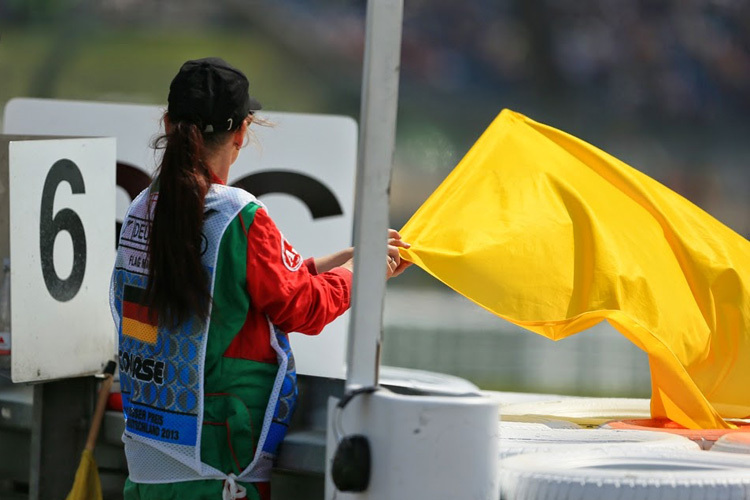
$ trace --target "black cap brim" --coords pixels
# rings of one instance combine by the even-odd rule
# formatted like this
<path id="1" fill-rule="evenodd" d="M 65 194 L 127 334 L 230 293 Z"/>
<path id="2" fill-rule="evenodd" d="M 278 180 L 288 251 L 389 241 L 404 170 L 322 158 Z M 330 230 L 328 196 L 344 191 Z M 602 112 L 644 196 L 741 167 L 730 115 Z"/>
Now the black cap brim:
<path id="1" fill-rule="evenodd" d="M 252 97 L 249 97 L 249 111 L 252 113 L 258 111 L 262 109 L 262 106 L 260 102 L 256 99 Z"/>

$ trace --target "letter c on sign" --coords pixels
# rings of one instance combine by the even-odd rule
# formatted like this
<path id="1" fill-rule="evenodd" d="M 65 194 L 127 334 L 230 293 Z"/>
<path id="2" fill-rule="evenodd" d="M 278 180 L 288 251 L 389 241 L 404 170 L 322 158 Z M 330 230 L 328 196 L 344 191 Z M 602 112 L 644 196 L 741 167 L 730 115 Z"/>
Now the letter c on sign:
<path id="1" fill-rule="evenodd" d="M 251 174 L 236 181 L 233 186 L 242 188 L 260 198 L 264 194 L 278 193 L 291 195 L 301 200 L 309 209 L 313 219 L 335 216 L 343 214 L 341 206 L 333 192 L 326 186 L 315 178 L 299 173 L 287 171 L 264 171 Z"/>

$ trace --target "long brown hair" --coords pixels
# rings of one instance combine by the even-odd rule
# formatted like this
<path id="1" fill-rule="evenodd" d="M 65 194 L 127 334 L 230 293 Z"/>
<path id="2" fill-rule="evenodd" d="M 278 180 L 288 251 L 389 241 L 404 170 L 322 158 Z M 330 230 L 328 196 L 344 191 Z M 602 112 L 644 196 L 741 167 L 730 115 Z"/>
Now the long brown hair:
<path id="1" fill-rule="evenodd" d="M 172 328 L 194 316 L 205 322 L 209 313 L 211 296 L 209 288 L 209 277 L 201 262 L 203 217 L 205 197 L 211 185 L 211 174 L 204 160 L 206 152 L 228 140 L 230 132 L 202 133 L 196 124 L 186 121 L 171 123 L 165 114 L 166 134 L 157 139 L 156 146 L 165 149 L 157 174 L 158 196 L 153 216 L 149 247 L 149 278 L 146 295 L 151 314 L 157 317 L 160 325 Z"/>

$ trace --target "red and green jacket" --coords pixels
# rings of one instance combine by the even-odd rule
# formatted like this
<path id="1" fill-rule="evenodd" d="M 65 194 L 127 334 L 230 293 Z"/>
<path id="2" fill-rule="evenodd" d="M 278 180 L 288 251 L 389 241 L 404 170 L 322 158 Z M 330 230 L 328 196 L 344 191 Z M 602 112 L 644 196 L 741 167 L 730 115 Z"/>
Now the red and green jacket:
<path id="1" fill-rule="evenodd" d="M 268 480 L 267 465 L 249 474 L 246 468 L 263 453 L 272 458 L 278 441 L 273 436 L 284 433 L 296 398 L 296 377 L 287 332 L 315 335 L 349 307 L 352 273 L 340 267 L 317 275 L 312 258 L 304 261 L 275 226 L 263 205 L 245 191 L 214 183 L 206 198 L 206 244 L 215 254 L 204 262 L 212 277 L 213 301 L 209 321 L 201 336 L 197 323 L 184 331 L 165 331 L 150 322 L 139 293 L 147 283 L 147 251 L 150 209 L 159 194 L 145 191 L 134 201 L 123 224 L 112 286 L 113 313 L 120 337 L 121 381 L 126 420 L 125 444 L 136 451 L 127 455 L 132 480 L 126 488 L 132 498 L 168 498 L 167 490 L 199 499 L 200 488 L 221 494 L 222 481 L 211 480 L 183 482 L 189 474 L 212 478 L 211 469 L 254 481 Z M 168 412 L 176 408 L 201 419 L 200 438 L 158 426 L 162 409 L 166 420 L 184 418 Z M 156 383 L 183 380 L 189 389 L 196 374 L 188 368 L 193 362 L 202 374 L 202 396 L 202 405 L 184 404 L 194 392 L 172 394 Z M 199 445 L 200 464 L 193 464 L 177 453 L 183 445 L 180 440 Z M 164 472 L 150 459 L 151 451 L 140 453 L 152 445 L 169 453 Z M 180 344 L 179 339 L 192 335 L 203 340 Z M 214 215 L 227 219 L 211 230 Z M 261 450 L 256 449 L 260 441 L 266 442 Z M 200 349 L 205 347 L 205 357 L 200 356 Z M 279 361 L 286 365 L 281 371 Z"/>

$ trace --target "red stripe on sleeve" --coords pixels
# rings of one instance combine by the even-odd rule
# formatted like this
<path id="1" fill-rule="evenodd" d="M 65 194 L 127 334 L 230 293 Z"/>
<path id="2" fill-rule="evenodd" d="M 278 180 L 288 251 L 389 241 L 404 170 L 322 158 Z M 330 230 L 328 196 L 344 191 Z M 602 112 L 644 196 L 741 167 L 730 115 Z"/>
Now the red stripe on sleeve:
<path id="1" fill-rule="evenodd" d="M 317 267 L 316 267 L 314 258 L 310 257 L 310 258 L 305 259 L 303 263 L 307 268 L 310 274 L 315 275 L 319 274 L 318 273 Z"/>

